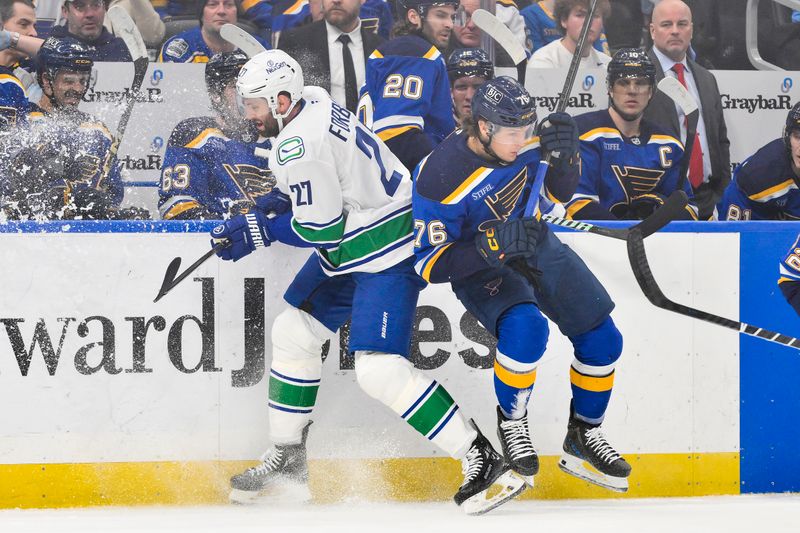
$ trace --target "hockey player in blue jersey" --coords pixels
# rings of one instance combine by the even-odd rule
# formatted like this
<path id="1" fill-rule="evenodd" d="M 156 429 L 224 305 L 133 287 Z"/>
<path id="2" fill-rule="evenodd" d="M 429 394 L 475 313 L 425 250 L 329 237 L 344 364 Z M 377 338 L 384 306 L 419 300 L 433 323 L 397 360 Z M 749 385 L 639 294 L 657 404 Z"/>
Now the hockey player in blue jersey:
<path id="1" fill-rule="evenodd" d="M 268 168 L 269 139 L 259 139 L 254 127 L 245 120 L 238 108 L 235 91 L 235 81 L 239 71 L 248 59 L 244 53 L 237 51 L 214 55 L 205 67 L 205 81 L 214 116 L 195 117 L 183 120 L 175 127 L 168 142 L 163 164 L 159 192 L 159 212 L 162 219 L 221 219 L 248 211 L 256 199 L 268 193 L 275 183 Z"/>
<path id="2" fill-rule="evenodd" d="M 471 116 L 471 102 L 477 88 L 485 82 L 494 78 L 494 66 L 485 50 L 474 48 L 460 48 L 453 51 L 447 61 L 447 72 L 450 82 L 454 119 L 460 128 L 462 119 Z"/>
<path id="3" fill-rule="evenodd" d="M 800 316 L 800 235 L 798 237 L 781 261 L 779 267 L 779 271 L 780 275 L 778 281 L 779 288 L 787 301 Z"/>
<path id="4" fill-rule="evenodd" d="M 378 135 L 409 170 L 413 170 L 422 158 L 455 129 L 449 85 L 445 62 L 440 51 L 446 49 L 453 26 L 454 14 L 459 2 L 448 0 L 398 0 L 399 19 L 392 31 L 393 39 L 382 45 L 369 56 L 366 65 L 365 82 L 359 107 L 359 118 Z"/>
<path id="5" fill-rule="evenodd" d="M 282 50 L 268 50 L 255 56 L 241 69 L 236 87 L 244 102 L 247 118 L 254 121 L 263 136 L 276 138 L 268 163 L 276 176 L 276 189 L 256 203 L 256 210 L 234 217 L 211 231 L 216 242 L 225 239 L 231 244 L 218 253 L 224 259 L 236 260 L 275 241 L 316 249 L 283 295 L 290 307 L 277 317 L 272 327 L 272 355 L 269 390 L 269 427 L 274 446 L 264 455 L 262 463 L 231 478 L 232 499 L 247 502 L 264 494 L 276 496 L 288 485 L 307 490 L 306 438 L 322 373 L 321 346 L 352 316 L 349 347 L 354 354 L 356 380 L 364 391 L 402 417 L 411 427 L 451 456 L 462 460 L 464 481 L 454 500 L 469 513 L 483 513 L 524 491 L 525 484 L 465 416 L 443 386 L 414 367 L 408 357 L 418 293 L 424 284 L 414 271 L 410 174 L 377 136 L 358 123 L 354 115 L 333 101 L 320 87 L 304 87 L 301 66 Z M 484 498 L 492 484 L 502 485 L 498 497 Z"/>
<path id="6" fill-rule="evenodd" d="M 616 52 L 607 69 L 607 87 L 610 105 L 608 109 L 591 112 L 576 117 L 580 132 L 581 179 L 573 197 L 567 206 L 567 213 L 572 218 L 585 220 L 620 219 L 639 220 L 648 217 L 681 184 L 688 197 L 692 199 L 692 190 L 688 181 L 679 174 L 684 150 L 682 143 L 668 129 L 644 120 L 642 115 L 654 93 L 656 68 L 643 49 L 625 48 Z M 681 218 L 689 220 L 697 220 L 697 208 L 691 200 Z"/>
<path id="7" fill-rule="evenodd" d="M 11 163 L 6 170 L 3 191 L 6 214 L 12 207 L 17 211 L 11 218 L 62 219 L 95 219 L 150 218 L 146 210 L 135 208 L 119 209 L 124 192 L 120 172 L 120 165 L 111 150 L 115 140 L 105 124 L 90 115 L 79 110 L 78 106 L 87 90 L 93 64 L 90 47 L 75 39 L 50 37 L 44 42 L 37 55 L 39 66 L 37 75 L 44 94 L 42 103 L 45 109 L 31 113 L 30 131 L 23 138 L 21 149 L 13 155 Z"/>
<path id="8" fill-rule="evenodd" d="M 626 491 L 630 466 L 606 440 L 600 428 L 612 390 L 615 364 L 622 350 L 622 337 L 609 315 L 614 305 L 604 288 L 575 253 L 559 241 L 543 222 L 522 216 L 543 151 L 550 151 L 554 163 L 547 173 L 541 197 L 564 201 L 571 196 L 578 178 L 578 150 L 577 127 L 568 114 L 552 113 L 539 128 L 540 137 L 535 137 L 536 116 L 534 100 L 518 82 L 508 77 L 499 77 L 480 86 L 472 102 L 472 118 L 466 122 L 462 131 L 447 138 L 420 164 L 415 173 L 413 200 L 416 270 L 429 283 L 449 283 L 460 301 L 498 340 L 494 371 L 494 386 L 497 399 L 498 434 L 505 455 L 519 474 L 531 478 L 538 472 L 539 464 L 527 424 L 527 405 L 535 384 L 537 364 L 544 352 L 549 334 L 547 315 L 572 342 L 575 356 L 570 372 L 573 397 L 560 467 L 569 473 L 613 490 Z M 513 260 L 522 261 L 533 281 L 510 266 Z"/>
<path id="9" fill-rule="evenodd" d="M 717 217 L 721 220 L 800 220 L 800 192 L 797 187 L 800 182 L 800 102 L 794 105 L 787 115 L 782 136 L 768 143 L 734 169 L 732 178 L 716 208 Z"/>

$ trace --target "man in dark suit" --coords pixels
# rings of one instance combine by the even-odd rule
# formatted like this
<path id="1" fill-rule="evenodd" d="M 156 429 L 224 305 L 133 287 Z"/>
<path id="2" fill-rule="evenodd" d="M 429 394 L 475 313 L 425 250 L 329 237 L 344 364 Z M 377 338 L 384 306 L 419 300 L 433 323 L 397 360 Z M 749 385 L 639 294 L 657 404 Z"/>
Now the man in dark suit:
<path id="1" fill-rule="evenodd" d="M 365 63 L 367 58 L 384 39 L 362 27 L 359 15 L 360 8 L 364 0 L 322 0 L 323 20 L 295 28 L 284 33 L 280 38 L 278 47 L 285 51 L 300 63 L 307 85 L 318 85 L 328 90 L 333 99 L 346 107 L 353 112 L 357 111 L 358 91 L 365 78 Z"/>
<path id="2" fill-rule="evenodd" d="M 650 30 L 654 45 L 648 52 L 656 67 L 658 80 L 664 79 L 665 74 L 677 78 L 697 101 L 701 110 L 689 165 L 688 178 L 692 184 L 701 220 L 711 218 L 714 208 L 731 179 L 729 141 L 725 124 L 718 85 L 713 75 L 687 56 L 693 33 L 691 9 L 682 0 L 663 0 L 654 8 Z M 658 90 L 645 113 L 645 118 L 658 124 L 671 126 L 674 131 L 681 133 L 681 140 L 688 144 L 692 139 L 686 140 L 686 123 L 684 115 L 666 95 Z"/>

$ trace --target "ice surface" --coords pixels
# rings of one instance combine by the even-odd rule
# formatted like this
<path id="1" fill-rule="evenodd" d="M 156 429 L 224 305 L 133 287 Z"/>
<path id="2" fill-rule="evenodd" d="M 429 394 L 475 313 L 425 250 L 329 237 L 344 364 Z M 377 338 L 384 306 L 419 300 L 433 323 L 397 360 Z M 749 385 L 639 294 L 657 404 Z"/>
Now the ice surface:
<path id="1" fill-rule="evenodd" d="M 105 508 L 48 510 L 0 510 L 0 529 L 3 533 L 32 532 L 84 533 L 89 532 L 187 532 L 198 533 L 283 532 L 292 531 L 315 532 L 394 532 L 419 533 L 425 531 L 468 533 L 634 533 L 677 533 L 800 532 L 800 495 L 748 495 L 719 497 L 605 500 L 515 501 L 482 517 L 467 517 L 450 502 L 372 504 L 352 501 L 344 504 L 271 507 L 250 507 L 240 506 Z"/>

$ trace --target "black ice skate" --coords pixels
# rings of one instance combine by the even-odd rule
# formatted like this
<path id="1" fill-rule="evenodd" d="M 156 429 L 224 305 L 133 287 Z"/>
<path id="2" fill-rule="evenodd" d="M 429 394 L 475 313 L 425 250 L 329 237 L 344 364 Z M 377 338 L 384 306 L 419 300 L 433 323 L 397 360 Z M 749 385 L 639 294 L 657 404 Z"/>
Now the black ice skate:
<path id="1" fill-rule="evenodd" d="M 477 515 L 486 513 L 512 499 L 525 490 L 526 482 L 513 471 L 501 455 L 497 453 L 489 442 L 476 427 L 478 434 L 462 461 L 462 472 L 464 476 L 464 481 L 453 499 L 467 514 Z M 492 486 L 496 486 L 500 488 L 499 492 L 491 497 L 487 497 L 487 493 Z"/>
<path id="2" fill-rule="evenodd" d="M 261 500 L 294 503 L 310 501 L 311 497 L 308 485 L 308 473 L 306 457 L 306 442 L 310 421 L 303 430 L 301 443 L 293 445 L 275 445 L 261 456 L 260 464 L 232 477 L 230 481 L 231 490 L 229 497 L 232 502 L 239 503 L 255 503 Z"/>
<path id="3" fill-rule="evenodd" d="M 533 477 L 538 473 L 539 467 L 538 455 L 534 449 L 528 426 L 527 413 L 519 420 L 506 419 L 500 408 L 497 407 L 498 426 L 497 431 L 503 454 L 513 470 L 524 478 L 529 487 L 534 487 Z"/>
<path id="4" fill-rule="evenodd" d="M 593 425 L 586 423 L 571 416 L 566 437 L 563 446 L 564 453 L 559 462 L 560 468 L 567 473 L 587 481 L 617 492 L 625 492 L 628 488 L 628 477 L 631 471 L 631 467 L 606 440 L 599 425 Z"/>

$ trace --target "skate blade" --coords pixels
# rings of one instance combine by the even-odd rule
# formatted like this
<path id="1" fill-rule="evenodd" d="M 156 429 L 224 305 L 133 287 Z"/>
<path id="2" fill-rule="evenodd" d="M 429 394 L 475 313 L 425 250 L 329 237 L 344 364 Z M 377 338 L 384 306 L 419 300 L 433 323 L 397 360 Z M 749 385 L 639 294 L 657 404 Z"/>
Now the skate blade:
<path id="1" fill-rule="evenodd" d="M 616 492 L 626 492 L 629 486 L 627 478 L 611 476 L 603 474 L 597 470 L 587 462 L 579 458 L 564 453 L 559 461 L 559 467 L 566 473 L 583 480 Z"/>
<path id="2" fill-rule="evenodd" d="M 250 491 L 235 489 L 231 489 L 229 496 L 230 502 L 235 504 L 250 505 L 268 504 L 275 505 L 303 504 L 311 501 L 312 497 L 308 485 L 299 483 L 285 483 L 277 485 L 271 486 L 267 489 L 259 491 Z"/>
<path id="3" fill-rule="evenodd" d="M 514 498 L 523 492 L 528 486 L 526 480 L 521 476 L 514 472 L 509 470 L 496 479 L 494 483 L 487 489 L 469 498 L 462 503 L 461 507 L 467 515 L 479 515 L 484 514 L 500 506 Z"/>

